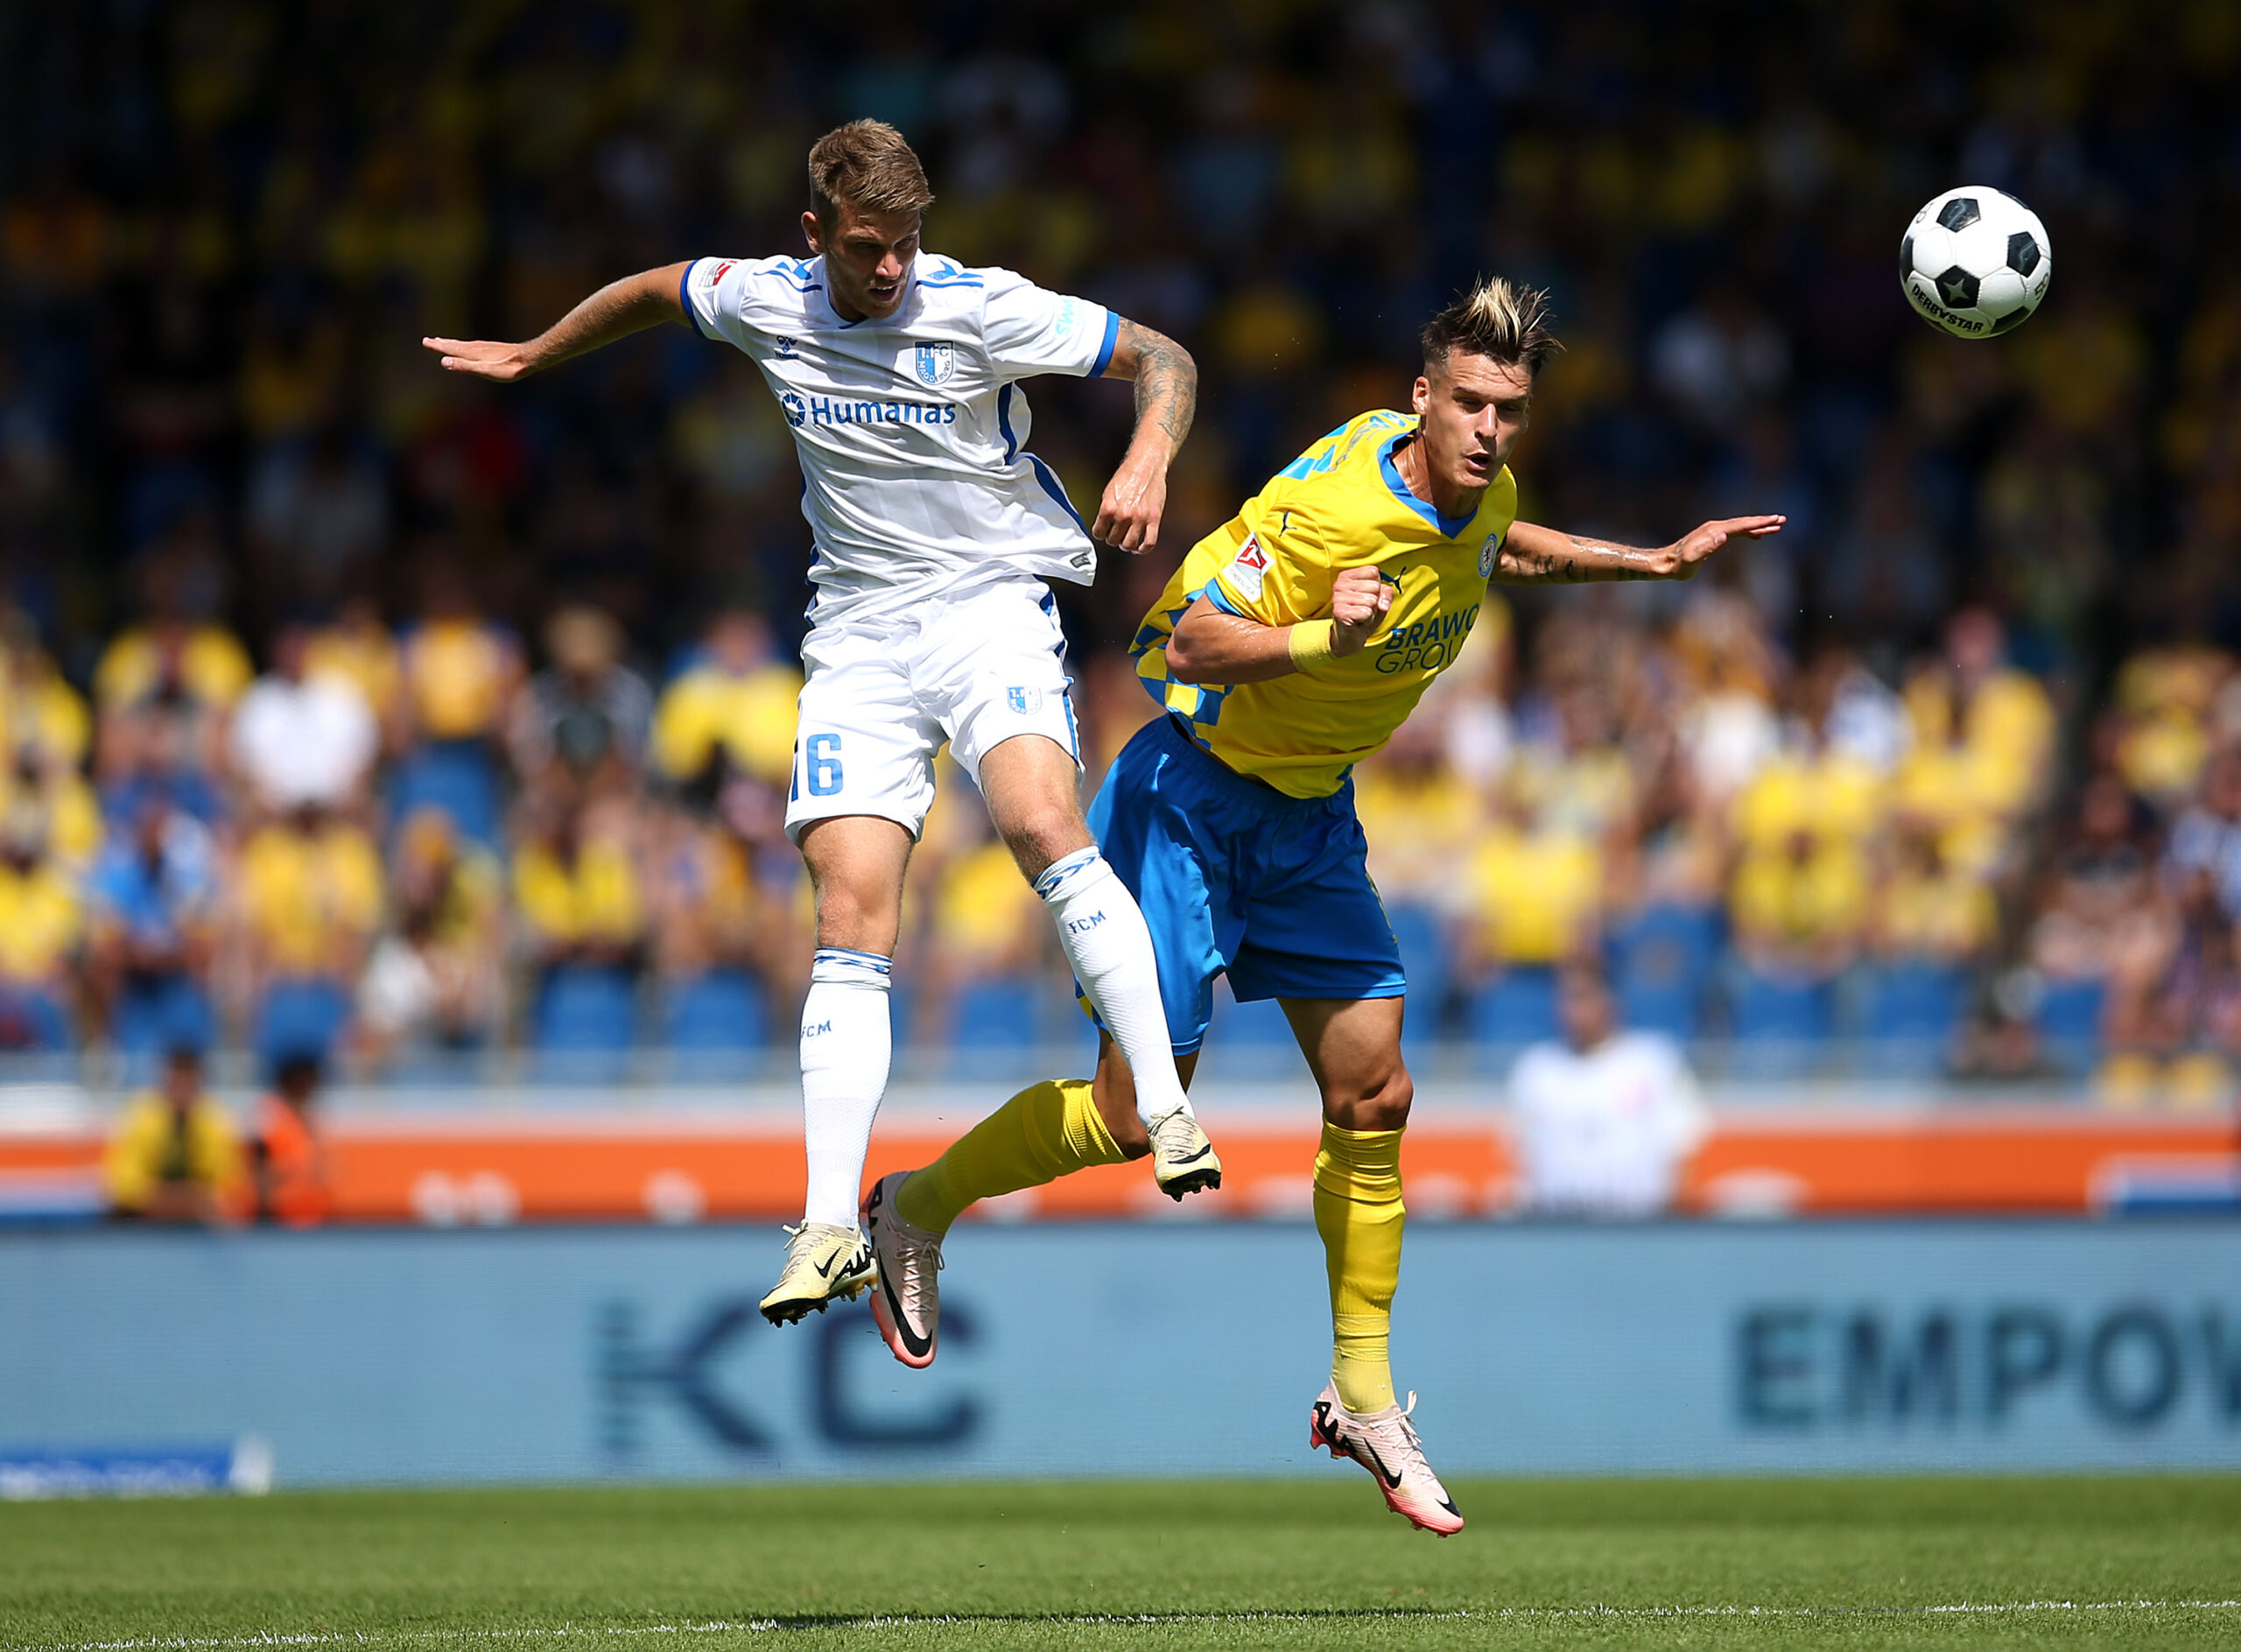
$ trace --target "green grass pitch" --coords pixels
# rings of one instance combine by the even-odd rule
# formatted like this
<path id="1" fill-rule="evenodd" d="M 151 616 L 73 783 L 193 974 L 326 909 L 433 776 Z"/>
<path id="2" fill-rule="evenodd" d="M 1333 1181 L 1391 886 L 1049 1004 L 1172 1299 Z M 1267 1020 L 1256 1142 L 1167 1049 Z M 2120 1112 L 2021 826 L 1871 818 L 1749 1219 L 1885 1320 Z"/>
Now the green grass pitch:
<path id="1" fill-rule="evenodd" d="M 284 1494 L 261 1499 L 0 1505 L 0 1645 L 81 1649 L 315 1646 L 713 1652 L 728 1648 L 1264 1648 L 2241 1646 L 2241 1478 L 1483 1482 L 1455 1488 L 1472 1525 L 1456 1539 L 1436 1541 L 1387 1514 L 1363 1475 L 1282 1482 L 674 1487 Z"/>

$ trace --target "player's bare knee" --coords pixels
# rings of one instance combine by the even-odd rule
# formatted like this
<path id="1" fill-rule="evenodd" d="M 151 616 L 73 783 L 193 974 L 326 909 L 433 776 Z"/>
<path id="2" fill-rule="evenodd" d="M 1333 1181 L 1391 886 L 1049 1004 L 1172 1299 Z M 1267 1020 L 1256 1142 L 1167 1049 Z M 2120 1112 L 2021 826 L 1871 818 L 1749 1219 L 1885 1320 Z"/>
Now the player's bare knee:
<path id="1" fill-rule="evenodd" d="M 1397 1130 L 1405 1127 L 1413 1100 L 1414 1082 L 1397 1058 L 1389 1068 L 1350 1086 L 1331 1086 L 1324 1093 L 1325 1120 L 1341 1128 L 1358 1131 Z"/>
<path id="2" fill-rule="evenodd" d="M 818 945 L 890 954 L 899 929 L 899 910 L 886 889 L 836 879 L 820 882 L 816 892 L 816 926 Z"/>

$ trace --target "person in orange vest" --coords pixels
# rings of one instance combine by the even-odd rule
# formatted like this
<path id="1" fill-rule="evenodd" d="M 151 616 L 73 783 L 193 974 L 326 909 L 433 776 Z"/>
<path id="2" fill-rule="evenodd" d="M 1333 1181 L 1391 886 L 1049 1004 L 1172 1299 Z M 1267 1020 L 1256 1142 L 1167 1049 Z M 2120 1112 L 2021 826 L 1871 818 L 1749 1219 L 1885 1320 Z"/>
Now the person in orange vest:
<path id="1" fill-rule="evenodd" d="M 323 1224 L 331 1214 L 331 1200 L 325 1173 L 324 1155 L 311 1116 L 321 1078 L 321 1065 L 315 1056 L 297 1053 L 282 1060 L 276 1070 L 273 1086 L 256 1104 L 251 1147 L 256 1221 L 301 1229 Z"/>

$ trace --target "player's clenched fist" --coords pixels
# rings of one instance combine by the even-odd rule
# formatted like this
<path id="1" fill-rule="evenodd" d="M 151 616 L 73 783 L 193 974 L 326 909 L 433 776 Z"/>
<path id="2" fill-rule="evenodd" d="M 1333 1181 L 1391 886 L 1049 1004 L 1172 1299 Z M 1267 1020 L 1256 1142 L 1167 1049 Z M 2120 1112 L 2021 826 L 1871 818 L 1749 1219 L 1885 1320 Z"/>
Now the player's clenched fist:
<path id="1" fill-rule="evenodd" d="M 1331 608 L 1334 628 L 1331 651 L 1334 656 L 1348 656 L 1362 650 L 1391 606 L 1394 589 L 1375 566 L 1359 566 L 1342 571 L 1334 580 Z"/>
<path id="2" fill-rule="evenodd" d="M 1103 496 L 1092 531 L 1096 540 L 1133 554 L 1155 550 L 1166 496 L 1165 467 L 1156 464 L 1127 462 L 1115 473 Z"/>

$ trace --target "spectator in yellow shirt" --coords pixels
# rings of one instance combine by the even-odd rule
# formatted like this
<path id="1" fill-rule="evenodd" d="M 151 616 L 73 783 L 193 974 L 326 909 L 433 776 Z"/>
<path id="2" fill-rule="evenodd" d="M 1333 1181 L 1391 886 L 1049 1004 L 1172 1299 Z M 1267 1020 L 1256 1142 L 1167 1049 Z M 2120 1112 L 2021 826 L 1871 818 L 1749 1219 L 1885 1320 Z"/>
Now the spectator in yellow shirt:
<path id="1" fill-rule="evenodd" d="M 45 821 L 35 806 L 19 802 L 0 816 L 0 1050 L 62 1050 L 74 1044 L 74 975 L 84 936 L 84 910 L 76 879 L 46 853 Z"/>
<path id="2" fill-rule="evenodd" d="M 1908 680 L 1904 696 L 1914 734 L 1914 746 L 1895 777 L 1893 801 L 1898 812 L 1933 826 L 1945 835 L 1945 853 L 1956 861 L 1989 868 L 2006 848 L 2006 829 L 2023 810 L 2040 798 L 2049 773 L 2055 718 L 2051 700 L 2036 679 L 2006 664 L 2000 622 L 1988 610 L 1970 608 L 1956 615 L 1949 627 L 1946 659 L 1921 667 Z"/>
<path id="3" fill-rule="evenodd" d="M 1739 947 L 1746 964 L 1763 975 L 1823 981 L 1836 976 L 1860 957 L 1870 913 L 1872 887 L 1867 861 L 1860 847 L 1842 837 L 1795 831 L 1777 847 L 1746 852 L 1739 866 L 1731 889 L 1731 914 Z"/>
<path id="4" fill-rule="evenodd" d="M 1475 962 L 1499 970 L 1524 967 L 1550 967 L 1572 957 L 1592 940 L 1603 898 L 1604 859 L 1595 840 L 1574 831 L 1527 826 L 1521 812 L 1513 807 L 1483 836 L 1464 877 L 1473 924 Z"/>
<path id="5" fill-rule="evenodd" d="M 502 826 L 498 740 L 507 712 L 524 677 L 521 650 L 511 632 L 481 615 L 460 571 L 447 563 L 438 563 L 428 573 L 422 620 L 404 636 L 397 661 L 400 682 L 392 742 L 399 755 L 390 788 L 391 806 L 401 815 L 424 806 L 439 807 L 450 815 L 465 835 L 481 844 L 495 845 Z"/>
<path id="6" fill-rule="evenodd" d="M 369 598 L 355 597 L 345 604 L 334 622 L 313 631 L 306 650 L 306 673 L 308 677 L 341 678 L 354 686 L 374 712 L 386 748 L 393 749 L 402 735 L 403 671 L 401 652 L 376 604 Z"/>
<path id="7" fill-rule="evenodd" d="M 1828 654 L 1799 677 L 1791 697 L 1793 714 L 1781 748 L 1737 794 L 1732 812 L 1736 837 L 1747 853 L 1777 852 L 1795 833 L 1839 837 L 1863 847 L 1880 833 L 1887 806 L 1887 789 L 1882 776 L 1866 760 L 1839 749 L 1832 741 L 1831 720 L 1846 663 L 1842 655 Z"/>
<path id="8" fill-rule="evenodd" d="M 4 664 L 0 665 L 0 727 L 17 750 L 32 749 L 43 769 L 67 767 L 74 770 L 85 761 L 91 742 L 91 718 L 85 699 L 64 679 L 27 617 L 16 612 L 0 622 L 0 651 L 4 651 Z"/>
<path id="9" fill-rule="evenodd" d="M 230 706 L 255 677 L 246 649 L 227 629 L 210 622 L 193 622 L 176 614 L 162 614 L 116 636 L 96 665 L 94 682 L 96 702 L 104 713 L 129 709 L 166 696 L 184 697 L 207 711 L 221 712 Z"/>
<path id="10" fill-rule="evenodd" d="M 128 1104 L 109 1142 L 103 1165 L 110 1209 L 116 1217 L 164 1223 L 214 1225 L 235 1216 L 245 1186 L 245 1167 L 237 1133 L 224 1109 L 203 1092 L 200 1056 L 189 1048 L 170 1051 L 159 1086 L 137 1096 Z"/>
<path id="11" fill-rule="evenodd" d="M 789 1002 L 805 987 L 810 960 L 809 937 L 782 897 L 764 888 L 757 872 L 755 845 L 737 809 L 722 807 L 705 817 L 673 809 L 659 825 L 659 850 L 653 858 L 651 897 L 655 957 L 662 976 L 674 983 L 716 970 L 742 968 L 763 979 L 772 1002 Z M 736 791 L 727 791 L 724 801 L 739 802 Z"/>
<path id="12" fill-rule="evenodd" d="M 1466 891 L 1457 871 L 1468 863 L 1475 843 L 1486 826 L 1487 813 L 1480 795 L 1457 774 L 1449 759 L 1441 724 L 1420 715 L 1401 725 L 1385 749 L 1359 766 L 1355 774 L 1356 808 L 1369 844 L 1367 867 L 1386 903 L 1453 913 L 1465 904 Z"/>
<path id="13" fill-rule="evenodd" d="M 91 864 L 101 849 L 105 833 L 98 798 L 74 763 L 47 758 L 37 744 L 28 742 L 16 747 L 12 765 L 0 771 L 0 812 L 26 811 L 40 821 L 45 847 L 59 862 L 80 872 Z"/>
<path id="14" fill-rule="evenodd" d="M 535 805 L 513 859 L 511 880 L 516 911 L 530 957 L 541 967 L 566 964 L 618 965 L 634 962 L 647 933 L 647 901 L 629 834 L 632 820 L 611 805 L 596 812 L 548 798 Z"/>
<path id="15" fill-rule="evenodd" d="M 1999 910 L 1990 883 L 1978 873 L 1948 863 L 1935 834 L 1903 831 L 1894 839 L 1893 870 L 1879 894 L 1871 929 L 1874 950 L 1888 963 L 1922 961 L 1949 966 L 1969 965 L 1985 954 L 1998 938 Z"/>
<path id="16" fill-rule="evenodd" d="M 1558 741 L 1553 743 L 1532 742 L 1518 749 L 1504 786 L 1541 827 L 1599 841 L 1619 826 L 1631 824 L 1639 802 L 1633 768 L 1616 740 L 1613 711 L 1606 696 L 1596 688 L 1567 691 L 1557 703 Z"/>
<path id="17" fill-rule="evenodd" d="M 240 855 L 237 892 L 249 979 L 257 1001 L 256 1047 L 274 1067 L 292 1056 L 329 1059 L 348 1016 L 353 994 L 382 915 L 384 890 L 380 859 L 371 839 L 362 828 L 313 805 L 306 805 L 254 832 Z"/>
<path id="18" fill-rule="evenodd" d="M 408 732 L 415 741 L 439 742 L 489 741 L 500 733 L 506 711 L 524 674 L 520 647 L 509 631 L 484 617 L 476 606 L 464 576 L 450 566 L 439 563 L 428 574 L 422 618 L 403 638 L 399 664 Z"/>
<path id="19" fill-rule="evenodd" d="M 254 677 L 248 657 L 236 639 L 221 628 L 166 615 L 118 637 L 97 667 L 95 685 L 99 714 L 95 733 L 95 771 L 110 813 L 129 816 L 143 791 L 158 787 L 206 821 L 214 822 L 221 812 L 214 780 L 223 769 L 223 738 L 228 714 Z"/>
<path id="20" fill-rule="evenodd" d="M 720 613 L 706 635 L 704 657 L 673 680 L 659 697 L 651 735 L 655 765 L 668 779 L 713 796 L 727 772 L 748 775 L 769 785 L 783 788 L 789 778 L 801 673 L 773 657 L 769 625 L 761 615 L 741 608 Z"/>

